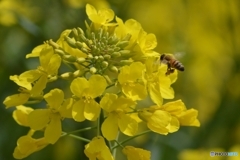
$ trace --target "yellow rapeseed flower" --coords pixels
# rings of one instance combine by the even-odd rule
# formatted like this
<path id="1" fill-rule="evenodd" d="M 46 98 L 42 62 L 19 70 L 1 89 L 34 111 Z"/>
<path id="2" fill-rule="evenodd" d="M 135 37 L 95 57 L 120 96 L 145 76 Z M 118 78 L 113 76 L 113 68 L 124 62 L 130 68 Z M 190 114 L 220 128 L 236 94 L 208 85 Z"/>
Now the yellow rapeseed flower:
<path id="1" fill-rule="evenodd" d="M 127 157 L 128 160 L 151 160 L 151 152 L 143 149 L 141 148 L 136 148 L 132 146 L 125 146 L 123 150 L 123 152 Z"/>
<path id="2" fill-rule="evenodd" d="M 154 103 L 161 107 L 163 100 L 164 99 L 170 99 L 174 98 L 174 91 L 171 85 L 173 83 L 170 77 L 165 75 L 166 70 L 166 66 L 164 65 L 160 65 L 159 58 L 160 57 L 148 57 L 145 63 L 146 69 L 146 71 L 144 75 L 144 81 L 147 87 L 150 97 Z M 173 72 L 172 77 L 176 77 L 177 76 L 175 72 L 174 74 Z"/>
<path id="3" fill-rule="evenodd" d="M 109 9 L 102 9 L 98 11 L 95 8 L 95 7 L 89 4 L 87 4 L 86 7 L 86 12 L 88 16 L 88 18 L 96 25 L 96 29 L 97 28 L 101 26 L 105 26 L 116 25 L 112 23 L 108 23 L 114 19 L 114 14 L 113 10 Z"/>
<path id="4" fill-rule="evenodd" d="M 46 138 L 41 138 L 37 139 L 33 138 L 29 135 L 28 135 L 20 137 L 17 141 L 17 146 L 14 150 L 13 157 L 17 159 L 22 159 L 30 155 L 31 154 L 40 150 L 47 146 L 49 143 L 44 139 Z"/>
<path id="5" fill-rule="evenodd" d="M 20 93 L 19 94 L 15 94 L 7 97 L 5 98 L 4 102 L 3 102 L 6 107 L 7 108 L 15 106 L 21 105 L 27 102 L 30 96 L 31 96 L 30 92 L 32 88 L 32 87 L 31 83 L 27 82 L 27 80 L 25 79 L 20 79 L 19 76 L 15 75 L 14 76 L 10 76 L 10 80 L 14 81 L 14 82 L 20 86 L 20 90 L 19 88 Z"/>
<path id="6" fill-rule="evenodd" d="M 46 128 L 44 132 L 44 136 L 47 142 L 54 144 L 59 138 L 62 132 L 61 122 L 62 118 L 71 118 L 71 112 L 72 100 L 68 99 L 64 101 L 64 94 L 62 90 L 58 89 L 53 89 L 48 93 L 44 95 L 44 99 L 47 101 L 48 105 L 49 108 L 45 109 L 37 109 L 31 112 L 28 117 L 28 121 L 31 128 L 35 130 L 40 130 L 44 128 Z"/>
<path id="7" fill-rule="evenodd" d="M 139 115 L 140 118 L 147 123 L 148 128 L 154 132 L 161 134 L 166 135 L 169 133 L 168 126 L 170 124 L 171 120 L 171 114 L 165 111 L 161 110 L 157 110 L 155 106 L 150 106 L 152 107 L 142 109 L 140 110 Z"/>
<path id="8" fill-rule="evenodd" d="M 159 106 L 155 105 L 148 108 L 141 109 L 139 113 L 139 117 L 146 122 L 149 129 L 160 134 L 168 135 L 166 134 L 171 133 L 178 131 L 180 127 L 180 125 L 189 126 L 195 126 L 199 127 L 200 123 L 197 117 L 198 112 L 194 109 L 191 109 L 187 110 L 184 104 L 181 100 L 177 100 L 177 101 L 170 102 L 163 105 L 164 106 Z"/>
<path id="9" fill-rule="evenodd" d="M 92 75 L 88 80 L 84 78 L 77 78 L 73 80 L 70 86 L 72 93 L 80 99 L 74 103 L 72 113 L 73 119 L 79 122 L 83 121 L 86 119 L 93 121 L 95 121 L 99 116 L 99 114 L 101 109 L 99 105 L 94 99 L 102 94 L 107 86 L 106 80 L 101 76 L 99 75 Z"/>
<path id="10" fill-rule="evenodd" d="M 146 88 L 142 80 L 143 72 L 145 68 L 145 66 L 140 62 L 134 62 L 129 66 L 123 66 L 120 70 L 120 72 L 118 76 L 118 80 L 122 88 L 122 92 L 128 97 L 135 101 L 136 100 L 141 100 L 145 98 L 146 98 L 147 94 Z"/>
<path id="11" fill-rule="evenodd" d="M 98 137 L 94 137 L 91 142 L 86 145 L 85 144 L 85 148 L 84 152 L 85 154 L 89 159 L 90 160 L 97 160 L 95 159 L 102 160 L 113 160 L 113 156 L 112 156 L 110 151 L 108 147 L 107 147 L 103 138 L 104 137 L 99 136 Z"/>
<path id="12" fill-rule="evenodd" d="M 20 106 L 16 106 L 16 109 L 13 113 L 13 117 L 16 122 L 20 125 L 24 126 L 29 127 L 28 119 L 28 115 L 35 109 L 32 109 L 32 108 L 21 105 Z"/>
<path id="13" fill-rule="evenodd" d="M 121 132 L 129 136 L 133 136 L 137 131 L 138 127 L 138 122 L 132 117 L 126 113 L 132 110 L 132 109 L 136 104 L 135 102 L 128 98 L 123 97 L 119 97 L 115 94 L 110 94 L 106 93 L 100 102 L 100 105 L 106 113 L 107 118 L 103 122 L 101 130 L 104 137 L 109 140 L 114 140 L 117 136 L 118 132 L 118 128 L 119 128 Z"/>
<path id="14" fill-rule="evenodd" d="M 60 67 L 61 63 L 61 59 L 59 55 L 58 54 L 54 54 L 53 48 L 47 44 L 45 44 L 40 47 L 36 49 L 36 52 L 32 53 L 38 53 L 37 51 L 40 50 L 41 49 L 40 53 L 39 54 L 40 65 L 37 69 L 33 70 L 30 70 L 23 73 L 19 76 L 19 79 L 23 81 L 26 81 L 33 84 L 33 87 L 31 91 L 31 95 L 36 96 L 38 96 L 46 86 L 48 80 L 48 76 L 53 76 L 57 75 L 59 67 Z M 28 55 L 31 56 L 37 56 L 35 55 Z"/>
<path id="15" fill-rule="evenodd" d="M 194 109 L 187 109 L 185 105 L 181 100 L 177 100 L 177 101 L 170 102 L 163 105 L 162 108 L 164 110 L 169 112 L 172 116 L 176 117 L 181 125 L 186 126 L 194 126 L 199 127 L 200 125 L 200 123 L 198 119 L 197 120 L 198 112 L 198 111 Z"/>

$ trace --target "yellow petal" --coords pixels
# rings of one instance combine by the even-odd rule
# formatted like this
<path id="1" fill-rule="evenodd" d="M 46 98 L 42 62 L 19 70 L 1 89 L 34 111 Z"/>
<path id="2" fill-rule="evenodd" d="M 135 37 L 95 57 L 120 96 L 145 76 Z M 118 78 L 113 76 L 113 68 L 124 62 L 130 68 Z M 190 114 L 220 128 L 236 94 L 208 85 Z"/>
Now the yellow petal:
<path id="1" fill-rule="evenodd" d="M 48 145 L 49 143 L 48 144 L 44 138 L 34 139 L 32 137 L 28 136 L 23 136 L 19 138 L 17 142 L 17 146 L 14 150 L 13 157 L 17 159 L 22 159 L 28 156 L 34 152 L 38 151 L 42 149 Z"/>
<path id="2" fill-rule="evenodd" d="M 39 45 L 32 50 L 32 52 L 26 55 L 26 58 L 35 57 L 39 57 L 41 51 L 46 45 L 47 44 L 42 44 L 40 45 Z"/>
<path id="3" fill-rule="evenodd" d="M 145 64 L 144 66 L 141 62 L 135 62 L 131 64 L 130 67 L 130 73 L 129 77 L 126 77 L 127 79 L 131 81 L 135 81 L 137 79 L 142 77 L 143 72 L 145 68 Z"/>
<path id="4" fill-rule="evenodd" d="M 61 57 L 57 54 L 56 54 L 52 55 L 52 56 L 46 69 L 47 73 L 50 75 L 56 75 L 58 72 L 58 70 L 61 64 Z"/>
<path id="5" fill-rule="evenodd" d="M 19 79 L 19 76 L 15 75 L 14 76 L 10 76 L 10 80 L 14 81 L 15 83 L 22 87 L 26 88 L 27 90 L 31 90 L 32 88 L 32 87 L 31 83 L 25 80 L 21 79 Z"/>
<path id="6" fill-rule="evenodd" d="M 65 30 L 61 33 L 60 37 L 57 41 L 56 43 L 61 47 L 63 48 L 66 53 L 68 53 L 73 56 L 77 57 L 81 57 L 85 58 L 88 56 L 80 50 L 75 48 L 70 47 L 66 41 L 65 40 L 65 36 L 69 36 L 69 35 L 72 31 L 73 30 L 67 29 Z M 74 38 L 70 38 L 75 42 L 76 42 Z"/>
<path id="7" fill-rule="evenodd" d="M 160 134 L 166 135 L 167 133 L 168 135 L 168 129 L 166 128 L 170 123 L 171 119 L 171 115 L 168 112 L 160 110 L 156 110 L 158 111 L 155 111 L 149 119 L 147 125 L 151 130 Z"/>
<path id="8" fill-rule="evenodd" d="M 135 135 L 138 129 L 138 124 L 136 120 L 129 116 L 124 114 L 122 114 L 118 120 L 118 125 L 122 133 L 127 134 L 125 135 L 131 136 Z"/>
<path id="9" fill-rule="evenodd" d="M 28 136 L 23 136 L 19 138 L 17 142 L 17 147 L 15 149 L 13 154 L 14 158 L 19 159 L 25 158 L 26 157 L 35 151 L 38 148 L 34 145 L 35 141 L 35 140 Z"/>
<path id="10" fill-rule="evenodd" d="M 70 86 L 71 92 L 75 95 L 79 97 L 82 97 L 82 95 L 85 89 L 88 88 L 89 88 L 89 83 L 85 78 L 81 78 L 77 77 L 79 78 L 75 78 L 72 82 Z"/>
<path id="11" fill-rule="evenodd" d="M 137 148 L 130 146 L 125 146 L 123 150 L 122 150 L 125 155 L 126 155 L 128 160 L 150 160 L 151 158 L 151 152 L 143 149 L 141 148 Z"/>
<path id="12" fill-rule="evenodd" d="M 94 8 L 95 7 L 89 4 L 87 4 L 86 7 L 86 12 L 88 16 L 88 17 L 93 14 L 97 14 L 97 10 Z"/>
<path id="13" fill-rule="evenodd" d="M 3 103 L 6 107 L 7 108 L 15 106 L 21 105 L 27 102 L 30 96 L 30 95 L 26 93 L 27 94 L 23 93 L 19 93 L 21 94 L 17 94 L 6 97 Z"/>
<path id="14" fill-rule="evenodd" d="M 13 117 L 16 122 L 20 125 L 24 126 L 29 127 L 28 118 L 29 112 L 30 114 L 33 110 L 32 108 L 21 105 L 19 106 L 17 106 L 15 111 L 13 113 Z"/>
<path id="15" fill-rule="evenodd" d="M 180 129 L 180 125 L 179 121 L 176 117 L 172 116 L 171 120 L 168 126 L 166 127 L 169 131 L 169 133 L 172 133 L 178 131 L 179 127 Z"/>
<path id="16" fill-rule="evenodd" d="M 115 109 L 115 105 L 112 105 L 115 100 L 117 99 L 117 95 L 116 94 L 112 94 L 106 93 L 102 99 L 101 99 L 100 103 L 101 109 L 102 107 L 105 111 L 110 112 L 114 109 Z"/>
<path id="17" fill-rule="evenodd" d="M 56 143 L 56 142 L 59 138 L 61 135 L 62 129 L 61 124 L 61 120 L 60 120 L 61 118 L 59 114 L 53 114 L 52 113 L 50 122 L 46 128 L 44 135 L 45 138 L 47 142 L 51 143 L 52 144 Z"/>
<path id="18" fill-rule="evenodd" d="M 105 90 L 107 86 L 107 82 L 106 82 L 105 78 L 99 75 L 92 75 L 89 80 L 89 89 L 88 89 L 86 94 L 87 94 L 93 98 L 100 96 L 104 91 Z"/>
<path id="19" fill-rule="evenodd" d="M 133 84 L 131 85 L 126 85 L 122 87 L 123 92 L 126 96 L 135 101 L 136 100 L 141 100 L 145 98 L 146 98 L 147 94 L 147 92 L 145 86 L 144 86 L 140 84 Z"/>
<path id="20" fill-rule="evenodd" d="M 48 93 L 44 95 L 44 99 L 45 99 L 50 107 L 51 108 L 56 109 L 54 110 L 58 110 L 58 109 L 61 105 L 64 99 L 64 94 L 62 90 L 58 89 L 54 89 L 52 90 Z"/>
<path id="21" fill-rule="evenodd" d="M 48 45 L 47 43 L 44 48 L 41 50 L 39 58 L 40 63 L 42 67 L 46 72 L 49 64 L 49 62 L 50 60 L 53 54 L 54 54 L 53 47 Z"/>
<path id="22" fill-rule="evenodd" d="M 63 117 L 68 118 L 72 118 L 72 113 L 73 99 L 71 98 L 69 98 L 65 100 L 62 105 L 58 110 L 62 118 Z"/>
<path id="23" fill-rule="evenodd" d="M 188 126 L 195 126 L 199 127 L 200 125 L 199 121 L 197 120 L 198 112 L 198 111 L 194 109 L 190 109 L 177 116 L 179 120 L 181 125 Z"/>
<path id="24" fill-rule="evenodd" d="M 185 104 L 180 100 L 176 100 L 178 101 L 169 102 L 163 105 L 162 107 L 164 110 L 169 112 L 170 114 L 174 115 L 178 115 L 182 113 L 182 112 L 186 110 Z"/>
<path id="25" fill-rule="evenodd" d="M 113 160 L 113 158 L 109 149 L 106 145 L 104 140 L 103 137 L 99 136 L 98 137 L 94 137 L 91 142 L 86 145 L 85 144 L 85 148 L 84 152 L 86 155 L 91 160 L 97 160 L 95 159 L 104 160 Z"/>
<path id="26" fill-rule="evenodd" d="M 91 121 L 95 121 L 99 116 L 100 112 L 101 109 L 99 104 L 94 100 L 91 100 L 87 103 L 85 103 L 84 113 L 84 117 L 87 119 Z"/>
<path id="27" fill-rule="evenodd" d="M 159 106 L 162 106 L 163 100 L 160 90 L 159 83 L 150 83 L 149 85 L 148 83 L 149 94 L 152 101 Z"/>
<path id="28" fill-rule="evenodd" d="M 145 38 L 146 39 L 145 44 L 144 44 L 147 50 L 149 50 L 154 49 L 157 45 L 157 40 L 155 35 L 150 33 L 151 34 L 147 34 Z"/>
<path id="29" fill-rule="evenodd" d="M 19 81 L 26 81 L 30 83 L 32 83 L 38 79 L 40 79 L 38 78 L 42 75 L 41 74 L 38 70 L 31 70 L 24 72 L 21 74 L 20 74 L 18 78 L 19 78 Z"/>
<path id="30" fill-rule="evenodd" d="M 123 84 L 129 80 L 130 79 L 125 78 L 129 76 L 130 76 L 130 67 L 128 66 L 123 66 L 120 70 L 120 72 L 118 76 L 118 80 L 120 84 Z"/>
<path id="31" fill-rule="evenodd" d="M 48 123 L 50 119 L 50 110 L 48 109 L 37 109 L 33 111 L 29 114 L 28 119 L 29 125 L 32 129 L 36 130 L 40 130 L 44 128 Z"/>
<path id="32" fill-rule="evenodd" d="M 174 91 L 172 87 L 170 87 L 171 83 L 171 81 L 168 77 L 164 76 L 165 77 L 159 77 L 160 81 L 160 90 L 161 94 L 164 99 L 173 99 L 174 97 Z"/>
<path id="33" fill-rule="evenodd" d="M 31 94 L 34 96 L 38 96 L 42 93 L 43 89 L 45 89 L 47 82 L 48 79 L 46 74 L 42 74 L 42 75 L 37 81 L 33 87 L 31 91 Z"/>
<path id="34" fill-rule="evenodd" d="M 84 113 L 84 106 L 85 104 L 83 100 L 81 100 L 77 101 L 76 103 L 74 103 L 72 111 L 72 116 L 75 121 L 80 122 L 84 121 L 85 120 Z"/>
<path id="35" fill-rule="evenodd" d="M 101 127 L 101 130 L 103 135 L 106 139 L 110 141 L 116 139 L 118 132 L 118 130 L 117 117 L 113 115 L 115 114 L 110 114 L 104 121 Z"/>

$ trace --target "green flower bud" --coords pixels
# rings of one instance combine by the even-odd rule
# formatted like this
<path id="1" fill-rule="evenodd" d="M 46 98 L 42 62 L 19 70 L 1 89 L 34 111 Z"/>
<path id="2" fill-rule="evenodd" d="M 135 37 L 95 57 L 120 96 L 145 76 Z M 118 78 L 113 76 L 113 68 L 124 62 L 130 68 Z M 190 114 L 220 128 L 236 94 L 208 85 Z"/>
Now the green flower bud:
<path id="1" fill-rule="evenodd" d="M 82 42 L 76 41 L 75 44 L 76 47 L 81 50 L 81 48 L 85 47 L 84 46 Z"/>
<path id="2" fill-rule="evenodd" d="M 55 53 L 59 54 L 61 57 L 67 54 L 66 53 L 66 52 L 61 49 L 54 49 Z"/>
<path id="3" fill-rule="evenodd" d="M 78 36 L 78 32 L 76 28 L 75 28 L 71 30 L 73 31 L 72 32 L 75 39 L 77 42 L 79 40 Z"/>
<path id="4" fill-rule="evenodd" d="M 58 78 L 58 76 L 48 76 L 48 82 L 52 82 L 57 80 Z"/>
<path id="5" fill-rule="evenodd" d="M 92 59 L 93 57 L 93 55 L 89 54 L 87 56 L 88 59 Z"/>
<path id="6" fill-rule="evenodd" d="M 75 56 L 69 55 L 64 55 L 62 58 L 67 61 L 70 62 L 76 62 L 76 60 L 77 60 Z"/>
<path id="7" fill-rule="evenodd" d="M 67 36 L 64 37 L 64 38 L 66 42 L 67 42 L 70 47 L 75 48 L 77 47 L 74 40 Z"/>
<path id="8" fill-rule="evenodd" d="M 121 60 L 120 63 L 121 66 L 127 65 L 131 65 L 129 64 L 133 63 L 133 60 Z"/>
<path id="9" fill-rule="evenodd" d="M 111 44 L 116 44 L 119 40 L 117 36 L 115 35 L 112 36 L 108 39 L 108 43 Z"/>
<path id="10" fill-rule="evenodd" d="M 109 85 L 113 83 L 111 79 L 110 79 L 108 75 L 103 75 L 103 76 L 106 80 Z"/>
<path id="11" fill-rule="evenodd" d="M 98 56 L 94 56 L 94 59 L 97 60 L 98 60 L 99 57 Z"/>
<path id="12" fill-rule="evenodd" d="M 119 51 L 122 56 L 129 56 L 131 52 L 130 50 L 123 50 Z"/>
<path id="13" fill-rule="evenodd" d="M 100 28 L 97 33 L 97 37 L 98 39 L 102 39 L 103 30 L 104 29 Z"/>
<path id="14" fill-rule="evenodd" d="M 79 35 L 80 40 L 86 43 L 88 41 L 86 37 L 82 34 Z"/>
<path id="15" fill-rule="evenodd" d="M 84 48 L 82 48 L 81 51 L 87 54 L 89 53 L 88 49 Z"/>
<path id="16" fill-rule="evenodd" d="M 105 60 L 107 60 L 111 59 L 111 56 L 107 54 L 103 56 Z"/>
<path id="17" fill-rule="evenodd" d="M 125 48 L 127 45 L 128 47 L 129 41 L 122 41 L 118 43 L 117 44 L 116 46 L 121 48 Z"/>
<path id="18" fill-rule="evenodd" d="M 122 48 L 119 47 L 116 47 L 115 46 L 114 51 L 118 51 Z"/>
<path id="19" fill-rule="evenodd" d="M 92 40 L 96 40 L 95 33 L 93 31 L 91 34 L 91 38 Z"/>
<path id="20" fill-rule="evenodd" d="M 84 31 L 79 27 L 77 29 L 79 36 L 80 34 L 84 35 Z"/>
<path id="21" fill-rule="evenodd" d="M 77 58 L 76 62 L 78 63 L 82 63 L 85 62 L 86 59 L 82 57 L 78 58 Z"/>
<path id="22" fill-rule="evenodd" d="M 71 72 L 67 72 L 62 74 L 61 73 L 60 78 L 67 80 L 71 79 L 72 77 L 73 79 L 73 73 Z"/>
<path id="23" fill-rule="evenodd" d="M 76 45 L 78 49 L 79 49 L 83 52 L 87 54 L 88 54 L 88 49 L 85 48 L 83 43 L 82 43 L 78 41 L 74 43 L 76 44 Z"/>
<path id="24" fill-rule="evenodd" d="M 93 74 L 94 74 L 98 71 L 97 70 L 95 67 L 91 67 L 90 69 L 90 73 Z"/>
<path id="25" fill-rule="evenodd" d="M 122 56 L 121 55 L 121 53 L 119 52 L 115 52 L 110 55 L 115 58 Z"/>
<path id="26" fill-rule="evenodd" d="M 73 73 L 73 77 L 78 77 L 82 75 L 82 72 L 79 70 L 77 70 Z"/>
<path id="27" fill-rule="evenodd" d="M 99 57 L 98 55 L 99 60 L 102 60 L 100 61 L 104 60 L 104 58 L 101 54 Z"/>
<path id="28" fill-rule="evenodd" d="M 102 67 L 104 68 L 108 67 L 108 62 L 107 61 L 103 61 L 101 64 Z"/>
<path id="29" fill-rule="evenodd" d="M 56 49 L 60 48 L 58 44 L 56 43 L 51 39 L 48 41 L 46 42 L 53 47 L 55 49 Z"/>
<path id="30" fill-rule="evenodd" d="M 112 66 L 109 67 L 109 70 L 113 72 L 118 73 L 118 68 L 117 67 L 112 65 Z"/>
<path id="31" fill-rule="evenodd" d="M 114 49 L 112 48 L 108 48 L 107 51 L 108 54 L 112 54 L 114 51 Z"/>

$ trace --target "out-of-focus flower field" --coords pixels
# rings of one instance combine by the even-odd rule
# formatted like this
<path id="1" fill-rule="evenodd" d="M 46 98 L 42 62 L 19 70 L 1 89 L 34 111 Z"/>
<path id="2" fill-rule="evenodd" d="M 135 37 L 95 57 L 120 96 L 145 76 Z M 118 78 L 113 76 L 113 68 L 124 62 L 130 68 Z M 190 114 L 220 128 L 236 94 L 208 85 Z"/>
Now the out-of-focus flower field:
<path id="1" fill-rule="evenodd" d="M 6 96 L 14 94 L 18 88 L 13 82 L 9 80 L 9 76 L 18 74 L 37 66 L 37 61 L 25 59 L 26 54 L 31 53 L 33 48 L 50 39 L 57 40 L 63 30 L 78 27 L 83 27 L 86 17 L 85 8 L 86 2 L 98 8 L 112 8 L 116 15 L 124 20 L 132 18 L 138 21 L 146 32 L 156 34 L 158 44 L 156 51 L 160 53 L 172 53 L 180 56 L 179 60 L 185 65 L 185 71 L 178 74 L 178 80 L 173 85 L 175 93 L 175 99 L 182 99 L 187 107 L 197 109 L 199 114 L 198 118 L 201 123 L 201 127 L 182 127 L 178 132 L 169 134 L 166 136 L 153 133 L 134 140 L 135 145 L 146 148 L 152 152 L 151 160 L 195 160 L 220 159 L 235 160 L 240 159 L 240 65 L 240 0 L 234 0 L 229 1 L 209 0 L 194 1 L 188 0 L 115 0 L 61 0 L 57 1 L 51 0 L 34 1 L 30 0 L 0 0 L 0 9 L 0 101 L 3 102 Z M 13 159 L 12 155 L 18 138 L 26 133 L 28 129 L 18 125 L 12 117 L 13 109 L 8 109 L 2 104 L 0 108 L 0 160 L 7 160 Z M 54 145 L 50 145 L 44 149 L 29 156 L 25 160 L 66 160 L 84 159 L 83 149 L 85 144 L 68 137 L 60 140 Z M 239 157 L 210 157 L 210 151 L 223 152 L 238 152 Z M 79 127 L 78 123 L 70 125 Z M 119 155 L 116 160 L 123 158 Z"/>

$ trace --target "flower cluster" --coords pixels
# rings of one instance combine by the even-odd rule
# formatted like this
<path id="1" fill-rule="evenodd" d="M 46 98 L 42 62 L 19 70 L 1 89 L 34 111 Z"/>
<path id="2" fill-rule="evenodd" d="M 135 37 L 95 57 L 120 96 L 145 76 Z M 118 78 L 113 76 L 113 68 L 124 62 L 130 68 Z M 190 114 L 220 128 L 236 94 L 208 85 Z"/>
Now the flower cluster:
<path id="1" fill-rule="evenodd" d="M 157 44 L 155 35 L 146 33 L 141 26 L 136 20 L 130 19 L 124 22 L 119 18 L 114 16 L 114 12 L 110 9 L 104 9 L 97 11 L 92 5 L 86 4 L 86 12 L 91 22 L 86 22 L 86 31 L 80 28 L 76 28 L 63 31 L 60 37 L 56 42 L 49 40 L 33 49 L 32 53 L 28 54 L 26 58 L 36 57 L 39 58 L 40 65 L 35 69 L 27 71 L 19 75 L 10 76 L 10 80 L 14 81 L 20 88 L 18 93 L 7 97 L 4 101 L 6 108 L 17 106 L 13 116 L 18 124 L 31 128 L 28 134 L 19 138 L 14 154 L 15 158 L 20 159 L 26 157 L 30 154 L 39 150 L 50 144 L 56 143 L 60 137 L 71 134 L 62 131 L 62 121 L 66 118 L 72 119 L 78 122 L 89 121 L 98 121 L 97 126 L 98 131 L 95 137 L 91 140 L 83 139 L 89 143 L 85 145 L 84 153 L 90 159 L 96 159 L 109 160 L 114 159 L 112 152 L 116 147 L 121 147 L 128 160 L 136 159 L 149 160 L 151 156 L 149 151 L 131 146 L 123 146 L 126 140 L 122 143 L 118 141 L 118 134 L 122 133 L 128 136 L 138 136 L 138 124 L 142 121 L 152 131 L 164 135 L 178 131 L 181 125 L 190 126 L 199 126 L 200 124 L 197 118 L 198 112 L 194 109 L 187 109 L 182 101 L 179 100 L 163 104 L 163 99 L 174 99 L 174 92 L 171 84 L 175 82 L 177 78 L 177 71 L 166 76 L 167 65 L 159 63 L 159 59 L 161 55 L 153 50 Z M 51 89 L 49 83 L 54 83 L 61 79 L 66 81 L 68 88 L 59 87 Z M 140 101 L 152 101 L 153 106 L 147 106 L 137 107 Z M 60 68 L 65 65 L 70 67 L 72 71 L 62 73 Z M 35 139 L 33 133 L 37 131 L 43 132 L 43 137 Z M 35 109 L 24 106 L 27 104 L 36 104 L 43 107 Z M 114 142 L 115 146 L 105 145 L 105 140 Z M 70 88 L 71 94 L 64 91 Z M 111 21 L 115 18 L 115 22 Z M 45 93 L 47 89 L 49 92 Z"/>

